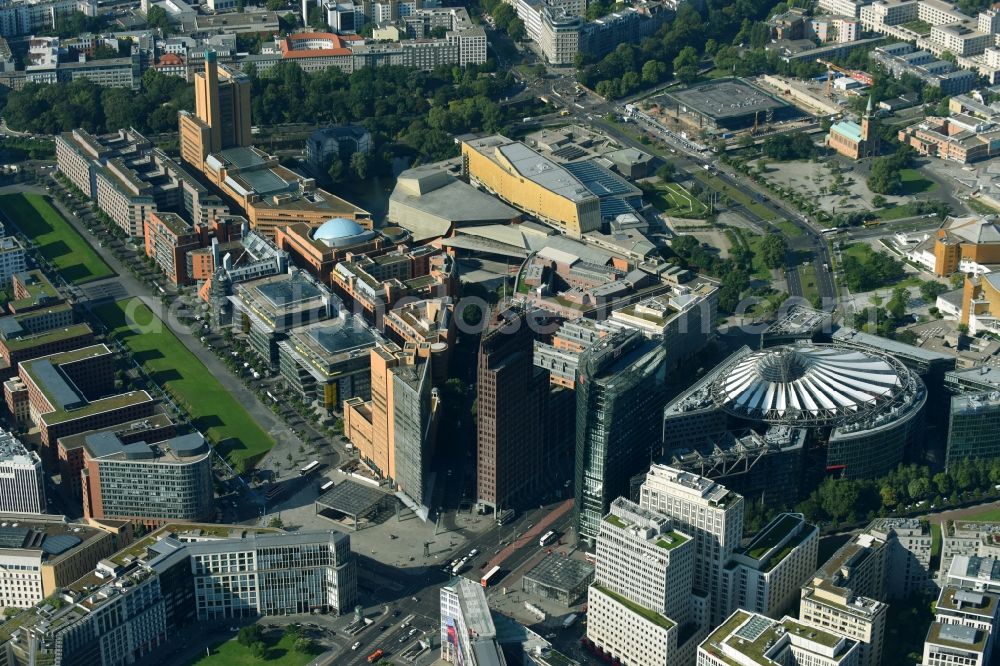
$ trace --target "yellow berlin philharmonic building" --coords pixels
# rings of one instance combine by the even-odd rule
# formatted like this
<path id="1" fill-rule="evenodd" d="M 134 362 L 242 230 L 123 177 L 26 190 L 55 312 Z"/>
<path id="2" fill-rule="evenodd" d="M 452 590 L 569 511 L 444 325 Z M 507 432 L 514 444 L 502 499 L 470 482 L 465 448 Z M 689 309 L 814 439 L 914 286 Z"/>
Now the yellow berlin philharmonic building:
<path id="1" fill-rule="evenodd" d="M 206 51 L 204 72 L 195 73 L 195 112 L 181 111 L 179 115 L 179 139 L 182 160 L 197 169 L 233 204 L 244 211 L 251 228 L 273 239 L 278 229 L 296 223 L 319 226 L 331 218 L 346 218 L 370 229 L 372 225 L 370 213 L 316 186 L 315 181 L 280 165 L 277 158 L 253 146 L 251 128 L 251 83 L 248 77 L 218 64 L 214 51 Z"/>
<path id="2" fill-rule="evenodd" d="M 574 238 L 580 238 L 584 233 L 600 229 L 602 221 L 599 198 L 588 190 L 580 181 L 567 170 L 536 152 L 521 142 L 511 140 L 499 134 L 465 141 L 462 145 L 463 171 L 472 183 L 480 185 L 508 203 L 563 231 Z"/>

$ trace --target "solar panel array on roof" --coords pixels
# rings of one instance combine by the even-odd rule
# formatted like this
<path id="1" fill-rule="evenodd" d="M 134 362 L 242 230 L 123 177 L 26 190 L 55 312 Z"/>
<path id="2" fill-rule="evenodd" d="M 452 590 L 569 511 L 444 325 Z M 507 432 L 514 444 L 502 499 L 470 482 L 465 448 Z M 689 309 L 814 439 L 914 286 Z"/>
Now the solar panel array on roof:
<path id="1" fill-rule="evenodd" d="M 600 200 L 600 210 L 603 219 L 612 219 L 622 214 L 636 213 L 637 211 L 628 202 L 623 199 L 614 197 L 612 198 L 605 198 Z"/>
<path id="2" fill-rule="evenodd" d="M 561 159 L 572 160 L 585 156 L 587 152 L 579 147 L 572 145 L 559 148 L 551 153 L 552 155 Z"/>
<path id="3" fill-rule="evenodd" d="M 0 527 L 0 548 L 23 548 L 26 544 L 26 538 L 32 530 L 28 528 L 18 527 Z"/>
<path id="4" fill-rule="evenodd" d="M 609 171 L 590 161 L 567 164 L 563 167 L 574 175 L 589 190 L 594 194 L 600 197 L 615 195 L 627 195 L 633 193 L 633 188 L 623 179 Z"/>
<path id="5" fill-rule="evenodd" d="M 59 555 L 73 548 L 81 543 L 81 539 L 72 535 L 58 535 L 47 538 L 42 545 L 42 550 L 49 555 Z"/>
<path id="6" fill-rule="evenodd" d="M 752 642 L 756 641 L 764 632 L 772 626 L 772 621 L 768 618 L 760 616 L 754 616 L 736 632 L 736 637 Z"/>

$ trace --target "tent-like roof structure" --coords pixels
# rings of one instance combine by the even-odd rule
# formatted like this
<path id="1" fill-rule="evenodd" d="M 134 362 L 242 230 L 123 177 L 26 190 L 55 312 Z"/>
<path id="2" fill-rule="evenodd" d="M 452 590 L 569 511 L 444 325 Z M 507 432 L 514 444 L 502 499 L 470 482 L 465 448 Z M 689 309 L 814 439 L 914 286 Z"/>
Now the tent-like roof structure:
<path id="1" fill-rule="evenodd" d="M 798 344 L 771 348 L 736 357 L 718 373 L 711 389 L 712 397 L 718 407 L 735 416 L 761 421 L 809 426 L 837 425 L 860 418 L 896 401 L 904 394 L 910 378 L 908 370 L 894 358 L 832 345 Z"/>

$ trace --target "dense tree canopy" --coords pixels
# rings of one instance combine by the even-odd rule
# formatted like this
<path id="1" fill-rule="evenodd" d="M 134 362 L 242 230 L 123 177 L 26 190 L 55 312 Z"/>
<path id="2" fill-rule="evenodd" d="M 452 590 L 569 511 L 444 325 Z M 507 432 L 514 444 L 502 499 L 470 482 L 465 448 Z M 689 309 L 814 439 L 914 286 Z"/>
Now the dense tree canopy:
<path id="1" fill-rule="evenodd" d="M 863 259 L 849 253 L 845 255 L 842 262 L 842 267 L 845 280 L 849 289 L 854 292 L 868 291 L 885 286 L 902 278 L 905 272 L 902 264 L 885 251 L 868 253 Z"/>

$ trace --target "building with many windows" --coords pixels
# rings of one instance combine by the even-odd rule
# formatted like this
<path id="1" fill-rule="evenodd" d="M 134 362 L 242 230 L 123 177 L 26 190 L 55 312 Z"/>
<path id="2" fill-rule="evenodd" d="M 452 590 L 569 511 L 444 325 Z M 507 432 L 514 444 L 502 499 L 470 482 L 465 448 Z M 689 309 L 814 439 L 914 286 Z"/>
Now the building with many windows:
<path id="1" fill-rule="evenodd" d="M 303 271 L 292 269 L 287 273 L 275 275 L 236 284 L 229 299 L 233 307 L 236 321 L 243 331 L 247 333 L 250 346 L 273 369 L 279 366 L 279 342 L 285 339 L 289 331 L 295 328 L 327 319 L 331 316 L 338 301 L 325 287 Z"/>
<path id="2" fill-rule="evenodd" d="M 295 328 L 289 331 L 287 339 L 278 342 L 279 366 L 283 379 L 308 403 L 317 402 L 326 409 L 339 409 L 344 401 L 353 398 L 367 400 L 371 397 L 370 374 L 370 350 L 383 341 L 381 335 L 361 318 L 348 315 Z"/>
<path id="3" fill-rule="evenodd" d="M 836 581 L 817 575 L 801 589 L 799 621 L 803 623 L 858 642 L 860 650 L 858 666 L 881 666 L 884 647 L 885 629 L 888 605 L 878 600 L 854 594 L 849 588 L 840 586 Z"/>
<path id="4" fill-rule="evenodd" d="M 27 270 L 25 250 L 20 241 L 15 236 L 4 236 L 0 238 L 0 283 L 5 284 L 10 284 L 11 279 L 14 274 Z"/>
<path id="5" fill-rule="evenodd" d="M 206 521 L 213 517 L 213 491 L 210 447 L 202 435 L 196 432 L 179 435 L 166 439 L 123 442 L 114 431 L 103 431 L 84 436 L 84 465 L 82 484 L 84 516 L 89 519 L 124 519 L 150 526 L 157 526 L 173 521 Z"/>
<path id="6" fill-rule="evenodd" d="M 803 583 L 811 577 L 815 569 L 818 551 L 819 531 L 817 527 L 806 522 L 800 514 L 781 513 L 767 525 L 745 546 L 735 551 L 730 561 L 724 565 L 722 572 L 722 584 L 729 610 L 742 609 L 775 618 L 780 617 L 794 605 Z"/>
<path id="7" fill-rule="evenodd" d="M 952 396 L 950 404 L 947 449 L 945 461 L 947 468 L 967 460 L 982 460 L 1000 457 L 1000 393 L 990 392 Z"/>
<path id="8" fill-rule="evenodd" d="M 261 534 L 252 533 L 241 539 L 204 540 L 186 544 L 185 549 L 191 561 L 197 616 L 201 620 L 309 613 L 316 609 L 341 614 L 353 609 L 357 599 L 357 575 L 355 559 L 350 547 L 350 535 L 331 530 L 326 532 L 312 532 Z"/>
<path id="9" fill-rule="evenodd" d="M 700 635 L 707 626 L 707 610 L 702 599 L 691 595 L 695 553 L 691 537 L 674 529 L 670 519 L 655 511 L 644 509 L 624 498 L 618 498 L 610 505 L 610 513 L 603 517 L 597 539 L 595 579 L 589 590 L 587 638 L 605 654 L 624 663 L 667 666 L 691 662 Z M 681 634 L 688 640 L 685 644 L 680 641 Z"/>
<path id="10" fill-rule="evenodd" d="M 432 387 L 431 370 L 434 360 L 429 345 L 408 344 L 401 348 L 392 342 L 370 349 L 370 400 L 353 397 L 344 402 L 344 433 L 378 475 L 388 480 L 405 494 L 406 500 L 423 520 L 430 514 L 429 467 L 436 443 L 436 423 L 439 405 L 437 391 Z"/>
<path id="11" fill-rule="evenodd" d="M 13 434 L 0 430 L 0 513 L 46 514 L 45 479 L 41 461 L 37 453 L 26 448 Z"/>
<path id="12" fill-rule="evenodd" d="M 29 423 L 38 428 L 43 461 L 54 465 L 58 459 L 57 440 L 61 437 L 150 415 L 154 412 L 155 400 L 144 390 L 113 394 L 115 362 L 113 352 L 102 344 L 30 360 L 20 364 L 17 376 L 4 383 L 4 392 L 8 408 L 21 423 Z"/>
<path id="13" fill-rule="evenodd" d="M 695 593 L 708 598 L 710 606 L 709 621 L 716 624 L 727 615 L 722 570 L 740 544 L 743 530 L 744 501 L 741 496 L 708 479 L 661 464 L 652 464 L 639 490 L 639 503 L 642 508 L 658 512 L 670 517 L 675 527 L 694 538 L 695 556 L 693 589 Z"/>
<path id="14" fill-rule="evenodd" d="M 574 484 L 576 499 L 574 510 L 579 536 L 589 541 L 595 539 L 610 505 L 615 498 L 629 495 L 630 479 L 644 469 L 661 451 L 659 434 L 661 410 L 665 402 L 666 353 L 664 347 L 634 331 L 623 330 L 594 344 L 582 354 L 576 379 L 576 454 Z"/>
<path id="15" fill-rule="evenodd" d="M 533 327 L 525 311 L 512 307 L 489 313 L 479 347 L 477 366 L 477 503 L 481 509 L 490 508 L 495 514 L 505 509 L 523 507 L 535 497 L 552 472 L 545 464 L 545 420 L 550 415 L 546 407 L 548 392 L 548 375 L 532 364 Z"/>
<path id="16" fill-rule="evenodd" d="M 0 533 L 4 537 L 0 547 L 0 607 L 29 608 L 92 571 L 99 561 L 129 544 L 132 538 L 131 526 L 108 522 L 89 525 L 69 522 L 64 516 L 6 514 L 0 516 Z M 4 653 L 0 642 L 0 654 Z"/>

